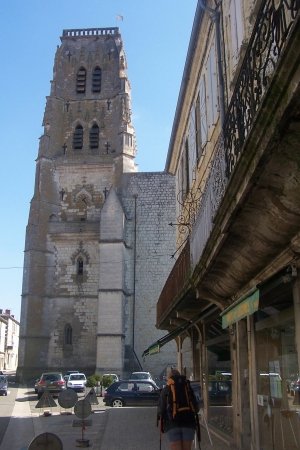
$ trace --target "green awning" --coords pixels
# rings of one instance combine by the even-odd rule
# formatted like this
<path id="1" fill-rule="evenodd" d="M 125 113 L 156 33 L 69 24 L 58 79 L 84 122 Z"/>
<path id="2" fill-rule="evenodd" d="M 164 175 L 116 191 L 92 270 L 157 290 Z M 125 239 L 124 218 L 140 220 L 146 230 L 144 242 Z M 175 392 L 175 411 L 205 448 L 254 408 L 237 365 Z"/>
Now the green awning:
<path id="1" fill-rule="evenodd" d="M 224 329 L 242 319 L 252 314 L 258 310 L 259 302 L 259 290 L 255 288 L 255 290 L 248 294 L 246 297 L 244 296 L 240 299 L 232 304 L 221 313 L 222 321 L 222 328 Z"/>
<path id="2" fill-rule="evenodd" d="M 142 357 L 155 354 L 160 352 L 161 347 L 177 337 L 182 333 L 190 328 L 202 318 L 214 312 L 218 309 L 216 305 L 212 305 L 204 311 L 202 311 L 190 320 L 189 320 L 184 324 L 178 327 L 166 335 L 159 339 L 153 343 L 143 352 Z"/>
<path id="3" fill-rule="evenodd" d="M 171 332 L 159 339 L 153 343 L 143 352 L 142 357 L 155 354 L 160 352 L 161 347 L 177 337 L 178 336 L 184 331 L 191 326 L 191 322 L 189 322 L 185 324 L 181 326 L 180 326 Z"/>

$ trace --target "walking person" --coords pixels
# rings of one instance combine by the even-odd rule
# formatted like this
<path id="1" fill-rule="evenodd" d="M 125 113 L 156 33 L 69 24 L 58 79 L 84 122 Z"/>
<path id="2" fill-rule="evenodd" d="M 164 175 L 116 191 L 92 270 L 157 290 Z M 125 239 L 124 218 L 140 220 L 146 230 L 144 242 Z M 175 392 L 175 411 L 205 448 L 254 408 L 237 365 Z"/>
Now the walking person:
<path id="1" fill-rule="evenodd" d="M 199 406 L 189 382 L 177 369 L 171 368 L 166 386 L 162 390 L 159 401 L 157 418 L 160 423 L 160 428 L 161 432 L 166 434 L 168 441 L 170 450 L 191 450 L 196 430 L 198 435 L 199 449 L 200 447 L 200 429 L 198 419 Z"/>

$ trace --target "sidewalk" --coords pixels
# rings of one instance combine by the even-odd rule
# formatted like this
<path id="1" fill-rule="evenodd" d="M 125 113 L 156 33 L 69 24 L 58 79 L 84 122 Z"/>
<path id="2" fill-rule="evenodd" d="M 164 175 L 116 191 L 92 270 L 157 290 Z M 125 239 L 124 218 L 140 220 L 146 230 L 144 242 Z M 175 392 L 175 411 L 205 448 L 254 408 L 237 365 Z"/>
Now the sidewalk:
<path id="1" fill-rule="evenodd" d="M 101 397 L 97 397 L 100 405 L 92 405 L 93 413 L 86 419 L 92 423 L 85 428 L 83 438 L 89 440 L 89 448 L 100 450 L 160 450 L 160 438 L 159 431 L 156 425 L 156 408 L 144 408 L 140 407 L 128 408 L 105 408 Z M 45 432 L 52 433 L 59 437 L 63 445 L 63 450 L 74 450 L 82 445 L 78 444 L 77 439 L 82 439 L 82 426 L 74 426 L 74 422 L 79 424 L 80 420 L 74 413 L 66 415 L 66 411 L 59 406 L 51 408 L 52 416 L 44 416 L 41 409 L 30 409 L 30 404 L 28 400 L 28 387 L 19 387 L 15 404 L 9 424 L 1 446 L 1 450 L 28 450 L 29 445 L 35 437 Z M 202 435 L 201 450 L 224 450 L 226 447 L 224 443 L 217 443 L 213 436 L 213 446 L 210 444 L 206 430 L 201 428 Z M 161 450 L 168 450 L 166 437 L 162 434 L 161 441 Z M 193 446 L 196 450 L 199 446 Z"/>

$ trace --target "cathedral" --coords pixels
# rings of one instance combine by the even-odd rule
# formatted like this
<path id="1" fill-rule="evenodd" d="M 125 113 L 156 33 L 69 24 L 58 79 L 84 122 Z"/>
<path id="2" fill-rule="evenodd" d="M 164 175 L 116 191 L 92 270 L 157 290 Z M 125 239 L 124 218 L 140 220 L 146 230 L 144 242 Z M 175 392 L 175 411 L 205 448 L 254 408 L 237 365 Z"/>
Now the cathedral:
<path id="1" fill-rule="evenodd" d="M 39 141 L 34 189 L 26 232 L 20 330 L 19 358 L 17 375 L 20 380 L 29 380 L 47 370 L 80 370 L 87 374 L 113 372 L 126 377 L 132 370 L 149 370 L 155 376 L 159 376 L 169 364 L 177 363 L 175 343 L 166 345 L 161 352 L 143 362 L 142 354 L 146 347 L 164 334 L 156 328 L 156 304 L 161 290 L 173 265 L 172 255 L 175 248 L 175 230 L 169 224 L 176 216 L 174 177 L 164 172 L 138 172 L 135 160 L 137 148 L 131 114 L 131 90 L 126 70 L 127 63 L 119 28 L 65 29 L 56 52 L 50 94 L 47 98 L 43 122 L 44 131 Z"/>

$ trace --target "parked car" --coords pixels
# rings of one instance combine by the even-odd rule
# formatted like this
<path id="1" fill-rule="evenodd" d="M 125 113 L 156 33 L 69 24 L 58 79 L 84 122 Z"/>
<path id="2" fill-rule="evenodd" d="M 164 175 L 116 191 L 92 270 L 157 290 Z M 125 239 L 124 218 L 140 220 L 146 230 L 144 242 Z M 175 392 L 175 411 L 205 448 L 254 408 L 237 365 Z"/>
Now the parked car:
<path id="1" fill-rule="evenodd" d="M 67 388 L 62 373 L 58 372 L 47 372 L 42 374 L 40 379 L 38 383 L 37 384 L 37 392 L 38 398 L 42 398 L 41 397 L 46 390 L 52 394 L 58 394 Z"/>
<path id="2" fill-rule="evenodd" d="M 146 380 L 153 381 L 153 379 L 150 373 L 149 372 L 145 372 L 142 371 L 138 372 L 132 372 L 129 378 L 131 380 Z"/>
<path id="3" fill-rule="evenodd" d="M 112 378 L 113 382 L 119 381 L 119 378 L 117 374 L 110 373 L 106 373 L 101 377 L 108 377 Z"/>
<path id="4" fill-rule="evenodd" d="M 34 383 L 34 388 L 36 395 L 38 392 L 38 384 L 40 380 L 40 378 L 37 378 Z"/>
<path id="5" fill-rule="evenodd" d="M 232 393 L 231 383 L 230 379 L 225 381 L 209 381 L 208 392 L 210 405 L 214 405 L 227 406 L 231 405 Z"/>
<path id="6" fill-rule="evenodd" d="M 64 379 L 67 384 L 67 381 L 69 377 L 69 375 L 75 373 L 79 373 L 79 371 L 77 370 L 69 370 L 69 372 L 68 370 L 64 376 Z"/>
<path id="7" fill-rule="evenodd" d="M 103 400 L 106 406 L 118 407 L 127 406 L 155 406 L 157 405 L 161 390 L 157 386 L 153 381 L 143 380 L 127 380 L 125 381 L 119 381 L 112 384 L 108 387 L 104 394 Z"/>
<path id="8" fill-rule="evenodd" d="M 84 373 L 71 373 L 68 378 L 66 384 L 67 388 L 75 390 L 77 392 L 84 392 L 85 390 L 87 381 L 86 376 Z"/>
<path id="9" fill-rule="evenodd" d="M 0 395 L 3 396 L 7 396 L 8 386 L 8 381 L 6 376 L 4 375 L 0 375 Z"/>

